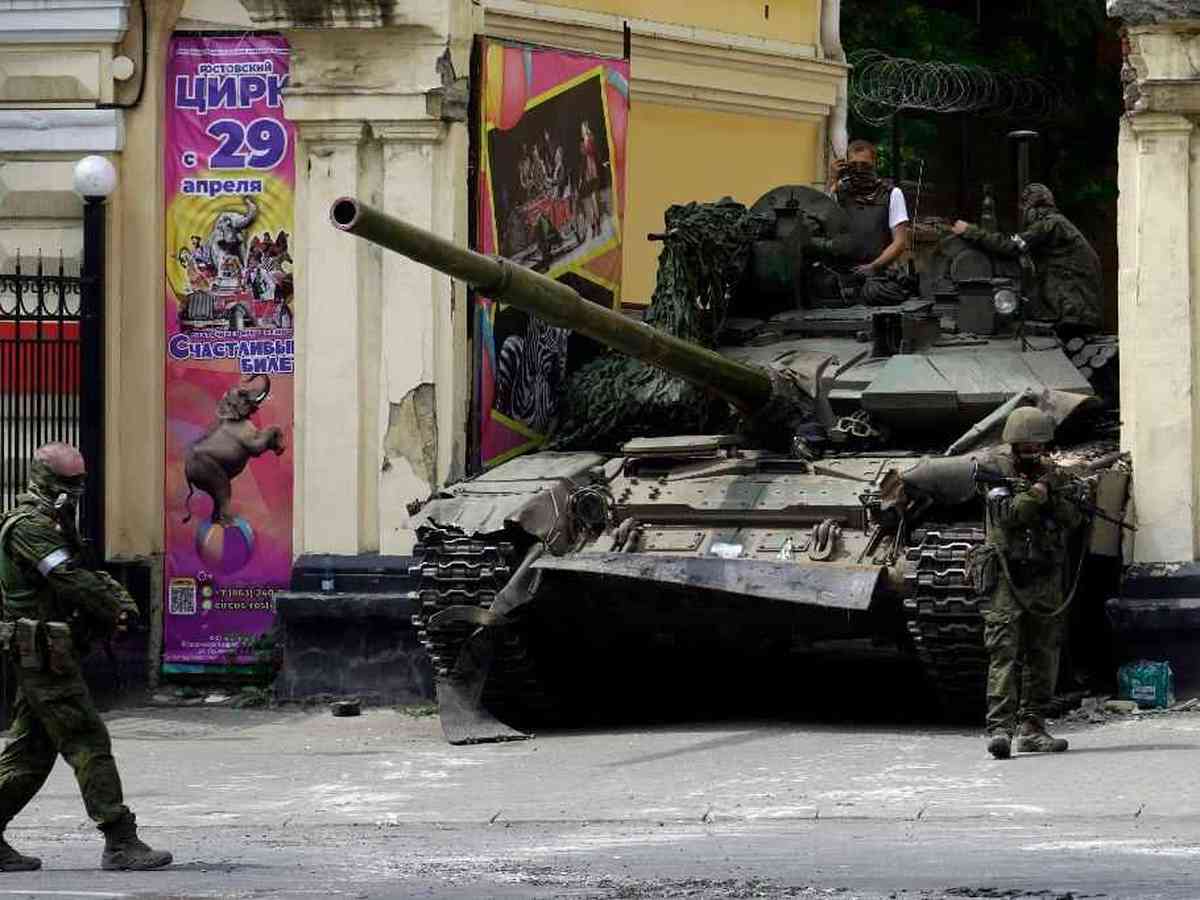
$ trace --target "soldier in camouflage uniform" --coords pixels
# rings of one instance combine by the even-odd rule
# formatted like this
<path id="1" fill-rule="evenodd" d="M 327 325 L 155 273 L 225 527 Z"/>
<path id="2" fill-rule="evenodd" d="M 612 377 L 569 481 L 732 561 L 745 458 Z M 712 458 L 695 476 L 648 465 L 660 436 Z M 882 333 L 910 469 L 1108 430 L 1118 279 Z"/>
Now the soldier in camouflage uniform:
<path id="1" fill-rule="evenodd" d="M 1030 319 L 1052 322 L 1073 331 L 1096 331 L 1102 327 L 1102 272 L 1098 255 L 1077 227 L 1058 210 L 1052 192 L 1042 183 L 1030 183 L 1022 193 L 1023 232 L 1012 237 L 988 231 L 962 221 L 957 221 L 952 231 L 965 239 L 978 244 L 992 254 L 1016 258 L 1028 253 L 1036 267 L 1038 280 L 1038 300 L 1029 310 Z"/>
<path id="2" fill-rule="evenodd" d="M 91 699 L 79 666 L 90 638 L 107 636 L 123 628 L 128 617 L 137 615 L 137 604 L 108 573 L 88 571 L 81 564 L 74 512 L 86 477 L 84 460 L 75 448 L 58 442 L 41 447 L 34 455 L 28 494 L 20 495 L 17 507 L 0 517 L 0 582 L 4 603 L 0 634 L 14 664 L 18 685 L 9 740 L 0 756 L 0 872 L 40 869 L 41 860 L 20 854 L 3 840 L 3 831 L 43 785 L 60 753 L 74 770 L 87 811 L 106 838 L 101 863 L 104 869 L 153 869 L 171 863 L 170 853 L 153 850 L 137 838 L 134 814 L 124 805 L 120 778 L 111 751 L 110 736 Z"/>
<path id="3" fill-rule="evenodd" d="M 1034 408 L 1020 408 L 1008 416 L 1002 438 L 1011 446 L 1011 454 L 998 454 L 993 463 L 1015 478 L 1008 486 L 992 487 L 987 494 L 987 543 L 999 553 L 998 578 L 991 606 L 985 613 L 985 644 L 990 657 L 987 691 L 988 751 L 999 760 L 1010 757 L 1013 728 L 1019 724 L 1018 750 L 1024 752 L 1065 752 L 1067 741 L 1050 736 L 1044 728 L 1044 710 L 1052 696 L 1057 675 L 1063 618 L 1068 551 L 1071 535 L 1084 519 L 1080 510 L 1061 495 L 1068 487 L 1065 477 L 1042 457 L 1045 446 L 1054 436 L 1054 422 L 1048 415 Z"/>

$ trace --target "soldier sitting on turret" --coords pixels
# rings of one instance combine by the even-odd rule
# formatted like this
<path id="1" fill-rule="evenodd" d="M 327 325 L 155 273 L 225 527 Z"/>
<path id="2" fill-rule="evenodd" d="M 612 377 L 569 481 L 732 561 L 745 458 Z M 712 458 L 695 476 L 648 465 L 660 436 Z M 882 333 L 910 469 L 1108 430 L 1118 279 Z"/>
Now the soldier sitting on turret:
<path id="1" fill-rule="evenodd" d="M 990 232 L 960 220 L 953 227 L 954 233 L 996 255 L 1016 258 L 1028 254 L 1037 269 L 1038 298 L 1028 311 L 1028 318 L 1052 322 L 1063 331 L 1099 331 L 1102 326 L 1102 280 L 1100 260 L 1096 252 L 1077 227 L 1058 210 L 1052 192 L 1042 183 L 1030 183 L 1021 196 L 1022 232 L 1011 236 Z"/>
<path id="2" fill-rule="evenodd" d="M 832 161 L 828 191 L 846 213 L 850 222 L 850 245 L 848 254 L 842 254 L 833 268 L 839 276 L 842 293 L 854 295 L 862 302 L 874 305 L 901 304 L 908 295 L 890 269 L 907 248 L 910 223 L 907 207 L 902 191 L 887 180 L 880 178 L 876 170 L 877 155 L 874 145 L 865 140 L 855 140 L 849 145 L 846 159 Z"/>

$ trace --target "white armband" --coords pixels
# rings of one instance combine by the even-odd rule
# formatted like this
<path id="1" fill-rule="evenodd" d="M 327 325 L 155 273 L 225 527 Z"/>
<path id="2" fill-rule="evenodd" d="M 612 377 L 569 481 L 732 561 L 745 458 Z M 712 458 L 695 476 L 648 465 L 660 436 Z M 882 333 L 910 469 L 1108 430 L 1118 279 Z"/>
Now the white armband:
<path id="1" fill-rule="evenodd" d="M 70 559 L 72 554 L 65 548 L 59 548 L 46 556 L 37 563 L 37 569 L 43 577 L 47 576 L 55 569 Z"/>

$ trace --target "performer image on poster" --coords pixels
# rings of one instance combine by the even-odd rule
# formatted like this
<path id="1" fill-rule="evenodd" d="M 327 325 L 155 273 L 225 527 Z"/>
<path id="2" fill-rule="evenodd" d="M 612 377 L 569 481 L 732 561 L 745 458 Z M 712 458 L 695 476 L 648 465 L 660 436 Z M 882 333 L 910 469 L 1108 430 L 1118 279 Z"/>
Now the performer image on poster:
<path id="1" fill-rule="evenodd" d="M 495 213 L 503 254 L 535 270 L 547 272 L 580 262 L 616 238 L 607 132 L 598 81 L 586 81 L 531 107 L 511 130 L 489 132 L 489 158 L 495 202 Z"/>
<path id="2" fill-rule="evenodd" d="M 216 215 L 206 237 L 194 234 L 190 238 L 190 247 L 179 247 L 174 261 L 184 272 L 185 297 L 180 298 L 180 325 L 185 330 L 242 330 L 249 327 L 291 329 L 293 318 L 290 302 L 293 295 L 293 275 L 287 268 L 293 261 L 289 248 L 289 233 L 281 228 L 273 238 L 269 230 L 246 240 L 246 233 L 259 216 L 259 207 L 251 197 L 242 197 L 242 211 L 224 210 Z"/>

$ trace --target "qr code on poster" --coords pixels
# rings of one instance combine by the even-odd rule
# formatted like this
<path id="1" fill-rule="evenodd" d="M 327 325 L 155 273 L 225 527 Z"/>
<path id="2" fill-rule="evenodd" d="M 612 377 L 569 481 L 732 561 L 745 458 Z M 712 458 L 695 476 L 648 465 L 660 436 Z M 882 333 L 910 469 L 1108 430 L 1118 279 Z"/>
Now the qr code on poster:
<path id="1" fill-rule="evenodd" d="M 197 610 L 196 598 L 197 594 L 197 585 L 194 579 L 174 579 L 170 582 L 168 612 L 172 615 L 195 615 Z"/>

